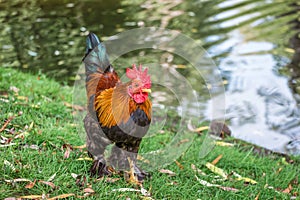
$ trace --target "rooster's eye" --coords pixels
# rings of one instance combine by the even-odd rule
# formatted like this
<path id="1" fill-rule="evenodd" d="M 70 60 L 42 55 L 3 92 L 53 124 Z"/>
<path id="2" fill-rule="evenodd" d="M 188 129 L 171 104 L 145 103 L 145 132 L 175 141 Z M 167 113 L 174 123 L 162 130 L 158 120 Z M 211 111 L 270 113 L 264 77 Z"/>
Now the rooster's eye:
<path id="1" fill-rule="evenodd" d="M 134 87 L 138 87 L 139 85 L 140 84 L 136 83 L 135 82 Z"/>

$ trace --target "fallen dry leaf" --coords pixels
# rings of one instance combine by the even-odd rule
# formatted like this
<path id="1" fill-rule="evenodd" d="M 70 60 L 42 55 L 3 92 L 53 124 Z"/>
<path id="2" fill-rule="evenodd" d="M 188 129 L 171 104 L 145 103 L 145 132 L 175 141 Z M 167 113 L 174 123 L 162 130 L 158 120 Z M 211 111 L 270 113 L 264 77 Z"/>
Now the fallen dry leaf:
<path id="1" fill-rule="evenodd" d="M 31 182 L 31 180 L 23 178 L 16 178 L 18 179 L 9 180 L 5 180 L 5 182 L 11 183 L 18 182 Z"/>
<path id="2" fill-rule="evenodd" d="M 79 158 L 75 160 L 81 161 L 82 160 L 93 161 L 93 159 L 89 157 L 82 157 L 84 158 Z"/>
<path id="3" fill-rule="evenodd" d="M 160 169 L 159 172 L 166 174 L 168 174 L 170 176 L 176 176 L 176 173 L 170 170 L 166 169 Z"/>
<path id="4" fill-rule="evenodd" d="M 233 172 L 233 176 L 237 177 L 236 178 L 236 180 L 240 181 L 244 181 L 244 182 L 253 184 L 257 184 L 257 181 L 254 180 L 250 178 L 244 177 L 243 177 L 235 172 Z"/>
<path id="5" fill-rule="evenodd" d="M 4 129 L 5 131 L 6 126 L 16 117 L 14 116 L 12 116 L 8 118 L 5 122 L 0 129 L 0 131 L 1 133 Z"/>
<path id="6" fill-rule="evenodd" d="M 12 146 L 16 145 L 16 143 L 8 143 L 10 144 L 0 145 L 0 147 L 5 147 Z"/>
<path id="7" fill-rule="evenodd" d="M 254 180 L 246 177 L 239 177 L 241 178 L 237 178 L 235 179 L 240 181 L 241 180 L 245 182 L 246 183 L 256 184 L 258 183 Z"/>
<path id="8" fill-rule="evenodd" d="M 142 196 L 140 198 L 143 200 L 155 200 L 151 197 L 148 197 Z"/>
<path id="9" fill-rule="evenodd" d="M 23 147 L 23 148 L 27 148 L 35 150 L 39 150 L 39 146 L 37 145 L 31 144 L 33 145 L 28 146 L 30 145 L 25 144 Z"/>
<path id="10" fill-rule="evenodd" d="M 197 168 L 194 164 L 191 164 L 191 166 L 192 170 L 202 175 L 206 176 L 206 175 L 202 170 Z"/>
<path id="11" fill-rule="evenodd" d="M 25 100 L 23 101 L 28 102 L 28 97 L 24 96 L 17 96 L 17 99 L 20 100 Z"/>
<path id="12" fill-rule="evenodd" d="M 113 189 L 112 192 L 140 192 L 140 190 L 131 188 L 121 188 L 117 189 Z"/>
<path id="13" fill-rule="evenodd" d="M 276 174 L 279 174 L 282 170 L 281 166 L 276 172 Z"/>
<path id="14" fill-rule="evenodd" d="M 43 197 L 43 195 L 27 195 L 25 196 L 21 196 L 18 198 L 25 199 L 42 199 Z"/>
<path id="15" fill-rule="evenodd" d="M 260 195 L 260 191 L 255 198 L 254 200 L 258 200 Z"/>
<path id="16" fill-rule="evenodd" d="M 183 165 L 176 160 L 175 161 L 176 165 L 182 170 L 184 169 Z"/>
<path id="17" fill-rule="evenodd" d="M 10 101 L 8 99 L 0 98 L 0 102 L 1 101 L 5 103 L 9 103 Z M 6 97 L 5 96 L 5 98 L 6 98 Z"/>
<path id="18" fill-rule="evenodd" d="M 10 90 L 17 94 L 18 93 L 20 89 L 15 86 L 10 86 L 9 90 Z"/>
<path id="19" fill-rule="evenodd" d="M 220 185 L 210 183 L 204 180 L 199 179 L 196 175 L 195 176 L 197 180 L 198 181 L 199 181 L 201 185 L 209 187 L 219 187 Z"/>
<path id="20" fill-rule="evenodd" d="M 215 144 L 218 146 L 222 146 L 227 147 L 225 146 L 230 147 L 234 146 L 234 144 L 221 141 L 215 141 Z"/>
<path id="21" fill-rule="evenodd" d="M 207 187 L 216 187 L 226 191 L 235 191 L 233 192 L 239 191 L 239 190 L 235 188 L 222 186 L 217 184 L 213 184 L 208 182 L 204 180 L 199 179 L 196 175 L 195 176 L 197 180 L 197 182 L 198 180 L 200 184 Z"/>
<path id="22" fill-rule="evenodd" d="M 225 179 L 227 179 L 228 175 L 227 174 L 223 169 L 219 168 L 212 164 L 208 162 L 204 165 L 214 173 L 218 174 L 219 175 Z"/>
<path id="23" fill-rule="evenodd" d="M 46 199 L 48 200 L 52 200 L 61 199 L 69 197 L 75 196 L 75 194 L 71 193 L 67 194 L 64 194 L 60 195 L 50 198 Z"/>
<path id="24" fill-rule="evenodd" d="M 69 158 L 70 154 L 70 148 L 67 148 L 64 154 L 64 158 L 66 159 Z"/>
<path id="25" fill-rule="evenodd" d="M 4 165 L 8 166 L 12 171 L 16 171 L 16 170 L 15 166 L 8 161 L 6 160 L 4 160 Z"/>
<path id="26" fill-rule="evenodd" d="M 211 164 L 216 165 L 220 160 L 223 156 L 221 153 L 217 158 L 212 161 Z"/>
<path id="27" fill-rule="evenodd" d="M 36 182 L 36 180 L 33 181 L 35 182 L 30 182 L 24 187 L 28 189 L 29 189 L 33 188 Z"/>
<path id="28" fill-rule="evenodd" d="M 191 121 L 189 121 L 187 125 L 188 130 L 192 131 L 193 132 L 200 132 L 206 130 L 210 129 L 209 128 L 208 126 L 198 127 L 200 128 L 194 128 L 192 124 L 191 125 Z"/>
<path id="29" fill-rule="evenodd" d="M 73 104 L 66 102 L 64 102 L 64 105 L 69 108 L 71 108 L 77 111 L 84 111 L 85 109 L 85 107 L 83 106 Z"/>
<path id="30" fill-rule="evenodd" d="M 194 129 L 194 132 L 201 132 L 205 130 L 208 130 L 210 128 L 208 126 L 204 126 L 202 127 L 201 127 Z"/>
<path id="31" fill-rule="evenodd" d="M 46 181 L 50 182 L 53 181 L 56 176 L 56 173 L 55 173 Z"/>
<path id="32" fill-rule="evenodd" d="M 74 173 L 71 173 L 71 175 L 75 180 L 78 176 L 78 175 Z"/>
<path id="33" fill-rule="evenodd" d="M 38 182 L 49 186 L 53 189 L 57 188 L 56 187 L 54 183 L 47 181 L 43 181 L 42 180 L 38 181 Z"/>
<path id="34" fill-rule="evenodd" d="M 146 197 L 150 197 L 151 195 L 151 193 L 142 187 L 141 186 L 141 191 L 142 195 Z"/>
<path id="35" fill-rule="evenodd" d="M 30 134 L 28 131 L 23 131 L 25 132 L 22 132 L 18 134 L 14 137 L 15 139 L 19 138 L 24 139 L 25 137 L 26 136 Z"/>
<path id="36" fill-rule="evenodd" d="M 28 131 L 32 130 L 33 126 L 34 126 L 34 122 L 32 121 L 28 128 L 24 128 L 27 129 Z"/>
<path id="37" fill-rule="evenodd" d="M 239 190 L 235 188 L 229 187 L 220 186 L 219 188 L 220 188 L 226 191 L 235 191 L 233 192 L 239 191 Z"/>
<path id="38" fill-rule="evenodd" d="M 12 197 L 8 197 L 3 200 L 23 200 L 20 198 Z"/>
<path id="39" fill-rule="evenodd" d="M 82 149 L 86 148 L 86 144 L 78 146 L 73 146 L 74 149 Z"/>
<path id="40" fill-rule="evenodd" d="M 66 149 L 65 154 L 64 152 L 64 157 L 65 159 L 69 158 L 70 154 L 70 153 L 73 149 L 73 147 L 69 144 L 63 144 L 62 148 L 63 149 L 61 150 Z"/>
<path id="41" fill-rule="evenodd" d="M 94 193 L 95 191 L 91 188 L 85 188 L 84 191 L 86 193 Z"/>
<path id="42" fill-rule="evenodd" d="M 293 188 L 291 184 L 289 184 L 287 188 L 282 191 L 283 193 L 290 194 L 290 193 Z"/>
<path id="43" fill-rule="evenodd" d="M 184 139 L 180 140 L 177 144 L 178 147 L 180 145 L 186 143 L 190 141 L 189 139 Z"/>

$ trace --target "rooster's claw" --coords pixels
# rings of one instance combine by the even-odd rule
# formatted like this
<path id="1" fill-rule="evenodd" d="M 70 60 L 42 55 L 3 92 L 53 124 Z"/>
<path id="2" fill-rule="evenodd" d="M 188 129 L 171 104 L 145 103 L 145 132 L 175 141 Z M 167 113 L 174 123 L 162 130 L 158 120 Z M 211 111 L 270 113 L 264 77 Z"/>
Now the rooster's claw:
<path id="1" fill-rule="evenodd" d="M 93 176 L 103 177 L 104 176 L 109 175 L 113 172 L 109 171 L 109 170 L 107 166 L 105 161 L 103 160 L 94 160 L 93 163 L 92 167 L 90 169 L 90 174 Z"/>
<path id="2" fill-rule="evenodd" d="M 141 169 L 135 165 L 134 166 L 134 173 L 137 178 L 139 182 L 143 182 L 146 178 L 151 178 L 151 177 L 150 173 L 147 172 Z"/>

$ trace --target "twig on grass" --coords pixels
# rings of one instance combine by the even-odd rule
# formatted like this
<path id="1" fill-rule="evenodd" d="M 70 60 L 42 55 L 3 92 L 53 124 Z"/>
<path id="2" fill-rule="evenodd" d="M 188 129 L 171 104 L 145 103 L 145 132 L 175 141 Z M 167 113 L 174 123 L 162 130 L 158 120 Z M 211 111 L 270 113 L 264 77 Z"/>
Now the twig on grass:
<path id="1" fill-rule="evenodd" d="M 1 133 L 4 129 L 5 131 L 6 126 L 16 117 L 14 116 L 10 116 L 5 122 L 1 128 L 0 131 Z"/>

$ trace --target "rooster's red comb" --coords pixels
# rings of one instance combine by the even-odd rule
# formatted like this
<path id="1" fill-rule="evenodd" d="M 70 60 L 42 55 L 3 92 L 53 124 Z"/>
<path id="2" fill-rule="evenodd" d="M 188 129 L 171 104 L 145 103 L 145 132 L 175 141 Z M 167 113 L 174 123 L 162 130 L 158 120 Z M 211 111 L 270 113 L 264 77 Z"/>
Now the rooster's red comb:
<path id="1" fill-rule="evenodd" d="M 126 75 L 128 78 L 133 80 L 134 79 L 139 79 L 145 84 L 151 84 L 150 74 L 149 76 L 148 74 L 148 68 L 145 68 L 144 72 L 142 69 L 142 65 L 139 65 L 139 66 L 138 70 L 136 66 L 134 63 L 132 69 L 128 68 L 126 70 Z"/>

